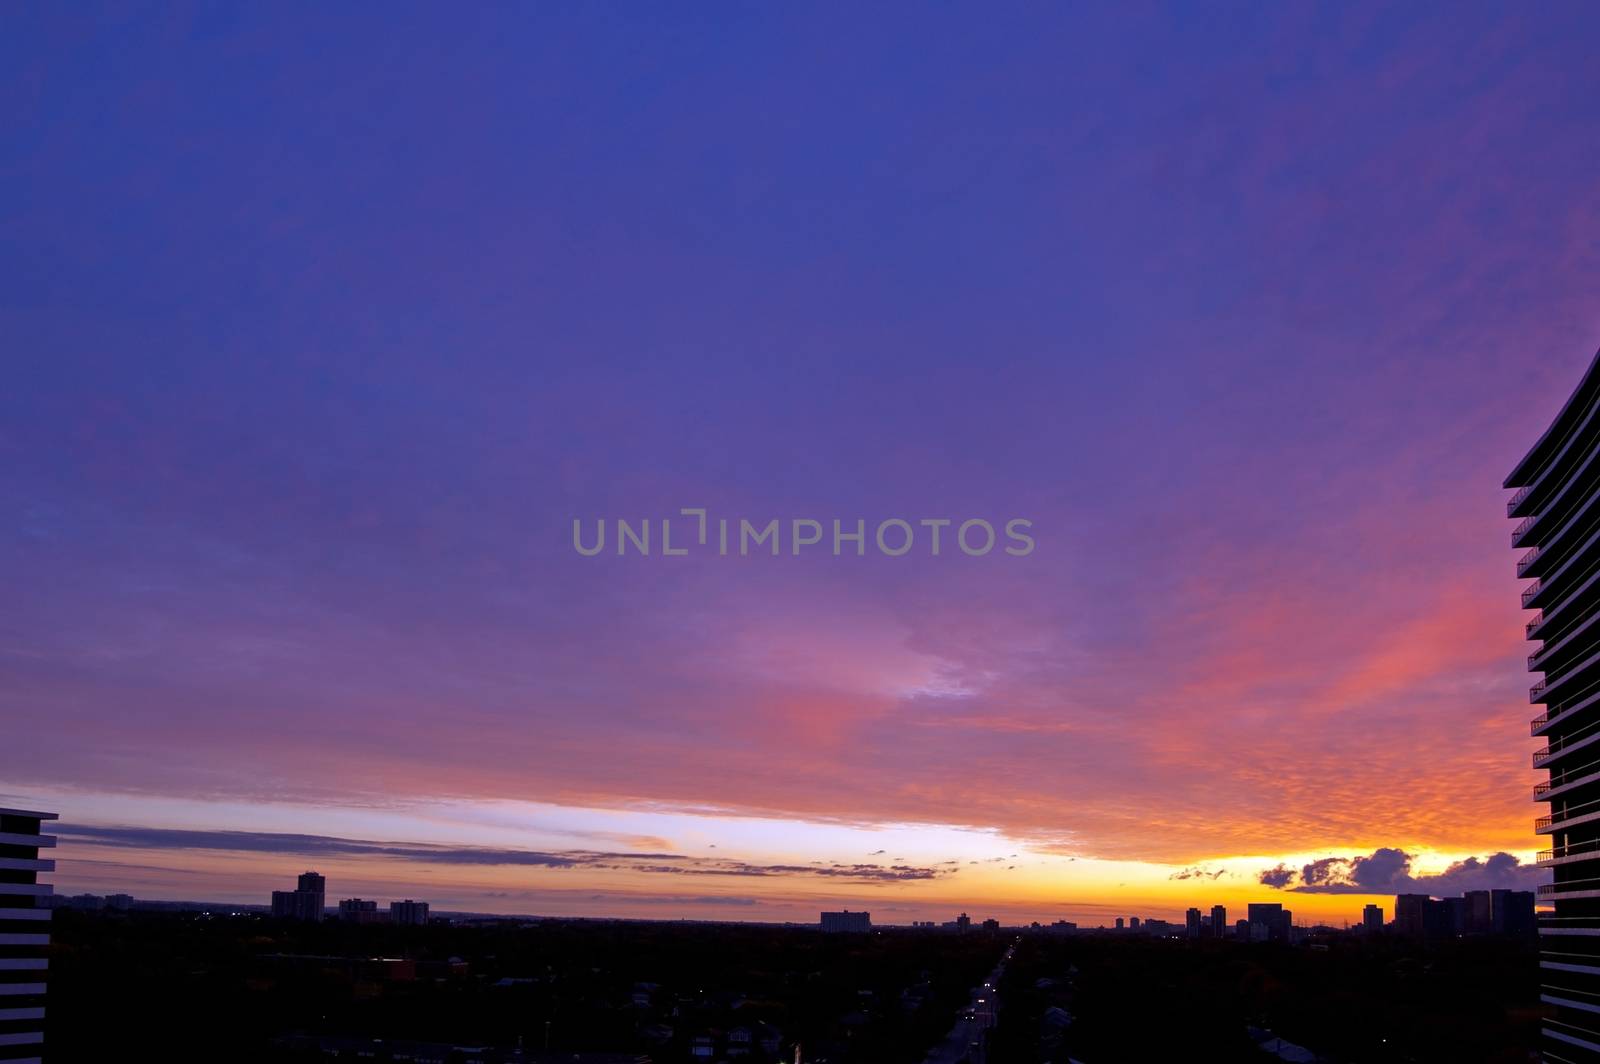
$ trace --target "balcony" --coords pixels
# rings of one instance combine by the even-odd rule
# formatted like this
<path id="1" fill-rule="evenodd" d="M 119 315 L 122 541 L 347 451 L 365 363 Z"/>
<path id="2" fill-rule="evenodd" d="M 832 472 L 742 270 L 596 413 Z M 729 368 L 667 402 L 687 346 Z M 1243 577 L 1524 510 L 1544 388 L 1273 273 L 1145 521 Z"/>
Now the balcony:
<path id="1" fill-rule="evenodd" d="M 1595 721 L 1577 730 L 1551 738 L 1544 747 L 1532 754 L 1532 767 L 1536 769 L 1547 766 L 1550 761 L 1559 756 L 1571 752 L 1592 747 L 1600 740 L 1600 721 Z"/>
<path id="2" fill-rule="evenodd" d="M 1551 770 L 1548 781 L 1536 784 L 1533 790 L 1533 801 L 1549 801 L 1556 792 L 1600 779 L 1600 760 L 1596 760 L 1559 771 Z"/>
<path id="3" fill-rule="evenodd" d="M 1518 560 L 1517 567 L 1517 573 L 1519 577 L 1524 576 L 1540 556 L 1542 548 L 1538 547 L 1534 547 L 1528 551 Z"/>
<path id="4" fill-rule="evenodd" d="M 1518 524 L 1511 534 L 1512 547 L 1517 547 L 1521 545 L 1522 538 L 1529 532 L 1538 520 L 1539 515 L 1533 515 L 1528 517 Z"/>
<path id="5" fill-rule="evenodd" d="M 1536 864 L 1547 864 L 1563 858 L 1587 855 L 1591 855 L 1596 859 L 1600 859 L 1600 840 L 1590 840 L 1590 841 L 1539 851 L 1536 857 Z M 1594 920 L 1596 917 L 1588 917 L 1584 919 Z"/>
<path id="6" fill-rule="evenodd" d="M 1525 633 L 1527 638 L 1532 639 L 1536 630 L 1543 622 L 1543 611 L 1535 613 L 1533 617 L 1525 626 Z"/>
<path id="7" fill-rule="evenodd" d="M 1546 712 L 1530 721 L 1530 730 L 1533 735 L 1537 736 L 1542 728 L 1566 714 L 1585 709 L 1600 703 L 1600 679 L 1596 679 L 1567 697 L 1553 704 L 1546 705 Z"/>
<path id="8" fill-rule="evenodd" d="M 1529 688 L 1530 703 L 1542 703 L 1552 710 L 1560 706 L 1563 713 L 1594 704 L 1600 697 L 1596 692 L 1600 690 L 1600 644 L 1593 644 L 1586 649 L 1591 652 L 1579 661 L 1562 663 L 1555 676 L 1551 675 L 1550 662 L 1554 659 L 1547 653 L 1541 667 L 1545 672 L 1545 677 Z M 1546 644 L 1547 652 L 1552 648 Z"/>
<path id="9" fill-rule="evenodd" d="M 1563 883 L 1538 884 L 1535 890 L 1539 896 L 1577 893 L 1596 889 L 1595 884 L 1600 884 L 1600 879 L 1590 879 L 1571 881 Z"/>
<path id="10" fill-rule="evenodd" d="M 1538 895 L 1588 894 L 1600 892 L 1600 878 L 1588 878 L 1561 883 L 1541 884 L 1537 886 L 1536 891 Z"/>
<path id="11" fill-rule="evenodd" d="M 1514 494 L 1507 504 L 1507 517 L 1514 516 L 1517 509 L 1520 505 L 1528 496 L 1534 486 L 1530 484 L 1523 487 Z"/>
<path id="12" fill-rule="evenodd" d="M 1600 799 L 1569 806 L 1560 812 L 1537 818 L 1535 822 L 1535 831 L 1542 833 L 1548 829 L 1568 827 L 1580 822 L 1589 822 L 1592 818 L 1600 816 Z"/>
<path id="13" fill-rule="evenodd" d="M 1527 608 L 1532 601 L 1537 597 L 1543 588 L 1542 581 L 1536 580 L 1524 589 L 1521 595 L 1521 602 L 1524 608 Z"/>
<path id="14" fill-rule="evenodd" d="M 1590 1028 L 1550 1018 L 1539 1020 L 1541 1038 L 1556 1040 L 1568 1046 L 1575 1046 L 1587 1052 L 1600 1052 L 1600 1034 Z M 1559 1057 L 1553 1052 L 1543 1052 L 1542 1059 L 1552 1061 L 1566 1059 Z M 1585 966 L 1580 970 L 1600 972 L 1600 968 Z M 1563 1048 L 1562 1053 L 1572 1053 L 1570 1049 Z"/>
<path id="15" fill-rule="evenodd" d="M 1539 650 L 1527 656 L 1527 666 L 1530 671 L 1539 671 L 1534 664 L 1544 653 L 1548 647 L 1541 647 Z"/>

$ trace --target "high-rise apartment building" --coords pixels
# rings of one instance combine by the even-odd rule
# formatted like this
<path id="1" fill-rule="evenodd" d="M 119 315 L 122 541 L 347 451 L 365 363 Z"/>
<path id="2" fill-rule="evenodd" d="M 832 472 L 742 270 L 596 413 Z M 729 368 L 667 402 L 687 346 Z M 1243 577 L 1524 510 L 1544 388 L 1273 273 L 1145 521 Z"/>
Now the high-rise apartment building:
<path id="1" fill-rule="evenodd" d="M 1363 931 L 1369 935 L 1381 933 L 1384 928 L 1383 910 L 1378 904 L 1366 904 L 1363 910 Z"/>
<path id="2" fill-rule="evenodd" d="M 1215 938 L 1226 938 L 1228 927 L 1225 907 L 1221 905 L 1214 905 L 1211 910 L 1211 931 Z"/>
<path id="3" fill-rule="evenodd" d="M 865 933 L 871 930 L 870 913 L 845 910 L 834 912 L 825 911 L 821 913 L 820 926 L 823 931 L 839 933 Z"/>
<path id="4" fill-rule="evenodd" d="M 429 920 L 429 903 L 424 901 L 414 901 L 410 899 L 391 902 L 389 908 L 391 922 L 396 924 L 409 925 L 426 925 Z"/>
<path id="5" fill-rule="evenodd" d="M 1507 504 L 1508 516 L 1519 521 L 1511 533 L 1512 545 L 1524 551 L 1517 563 L 1517 576 L 1533 580 L 1522 591 L 1522 606 L 1535 611 L 1526 624 L 1526 636 L 1539 644 L 1528 657 L 1528 669 L 1543 676 L 1530 688 L 1530 701 L 1545 708 L 1531 723 L 1532 734 L 1546 741 L 1532 756 L 1533 767 L 1548 769 L 1549 779 L 1536 785 L 1534 801 L 1550 804 L 1548 814 L 1536 819 L 1536 832 L 1550 836 L 1550 847 L 1538 854 L 1538 863 L 1549 869 L 1553 881 L 1538 888 L 1540 899 L 1553 903 L 1555 914 L 1540 926 L 1542 1001 L 1555 1007 L 1555 1016 L 1542 1022 L 1544 1060 L 1555 1063 L 1600 1061 L 1600 359 L 1599 355 L 1549 427 L 1505 479 L 1504 487 L 1517 490 Z"/>
<path id="6" fill-rule="evenodd" d="M 51 886 L 38 882 L 39 873 L 54 871 L 54 860 L 39 857 L 40 849 L 55 847 L 56 837 L 41 833 L 41 823 L 58 817 L 53 813 L 0 807 L 0 1060 L 12 1064 L 37 1063 L 43 1059 L 45 1040 L 45 995 L 48 969 L 47 950 L 50 938 Z"/>
<path id="7" fill-rule="evenodd" d="M 1430 895 L 1413 893 L 1396 895 L 1394 910 L 1394 929 L 1396 933 L 1419 939 L 1423 937 L 1425 926 L 1425 908 L 1430 899 Z"/>
<path id="8" fill-rule="evenodd" d="M 1281 903 L 1248 903 L 1247 908 L 1248 921 L 1251 926 L 1250 936 L 1252 940 L 1263 939 L 1271 941 L 1286 942 L 1291 939 L 1292 913 L 1284 909 Z"/>
<path id="9" fill-rule="evenodd" d="M 386 916 L 378 911 L 378 903 L 374 900 L 354 898 L 341 900 L 338 904 L 339 917 L 342 921 L 364 924 L 378 922 Z"/>
<path id="10" fill-rule="evenodd" d="M 325 906 L 325 877 L 315 872 L 307 872 L 299 875 L 296 891 L 273 891 L 271 898 L 271 912 L 274 917 L 317 922 L 324 918 Z"/>

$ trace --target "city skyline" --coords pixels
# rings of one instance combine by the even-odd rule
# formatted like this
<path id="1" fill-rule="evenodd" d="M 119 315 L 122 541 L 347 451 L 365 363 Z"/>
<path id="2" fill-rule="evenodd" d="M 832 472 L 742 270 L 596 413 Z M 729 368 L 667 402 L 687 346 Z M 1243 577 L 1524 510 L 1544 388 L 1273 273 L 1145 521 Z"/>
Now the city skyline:
<path id="1" fill-rule="evenodd" d="M 1599 215 L 1588 151 L 1600 132 L 1597 10 L 1556 6 L 1546 17 L 1422 4 L 1410 10 L 1109 13 L 854 15 L 847 27 L 775 10 L 730 15 L 525 11 L 475 23 L 429 7 L 323 12 L 314 31 L 249 10 L 99 22 L 43 7 L 22 13 L 0 48 L 11 141 L 3 154 L 7 384 L 0 392 L 0 713 L 8 723 L 0 804 L 60 811 L 57 891 L 244 902 L 297 866 L 322 870 L 343 897 L 427 898 L 438 910 L 779 921 L 849 908 L 895 924 L 967 911 L 1046 923 L 1280 902 L 1302 919 L 1357 922 L 1375 898 L 1536 885 L 1524 630 L 1499 481 L 1558 411 L 1600 346 Z M 789 552 L 758 558 L 577 553 L 572 522 L 661 520 L 688 507 L 755 520 L 981 520 L 1030 522 L 1028 554 Z"/>
<path id="2" fill-rule="evenodd" d="M 218 878 L 201 864 L 185 869 L 190 884 L 228 885 L 198 892 L 141 894 L 144 901 L 186 901 L 261 906 L 264 877 L 284 878 L 283 853 L 321 854 L 317 864 L 339 870 L 337 894 L 344 897 L 378 894 L 396 899 L 422 892 L 441 910 L 526 916 L 806 922 L 808 904 L 877 905 L 882 925 L 899 926 L 947 915 L 959 908 L 982 909 L 1019 925 L 1070 919 L 1092 928 L 1131 914 L 1181 924 L 1185 907 L 1200 904 L 1240 911 L 1248 904 L 1280 902 L 1297 910 L 1297 923 L 1359 924 L 1362 907 L 1377 898 L 1387 912 L 1396 894 L 1417 891 L 1442 898 L 1491 889 L 1529 890 L 1548 875 L 1530 865 L 1515 865 L 1509 874 L 1470 859 L 1434 875 L 1391 875 L 1374 888 L 1330 883 L 1301 890 L 1268 887 L 1264 882 L 1283 862 L 1268 870 L 1262 858 L 1235 872 L 1225 866 L 1169 872 L 1165 882 L 1113 889 L 1096 896 L 1061 897 L 1049 884 L 1032 896 L 906 889 L 939 881 L 934 877 L 885 875 L 883 866 L 867 860 L 852 869 L 753 865 L 735 858 L 690 858 L 680 854 L 657 854 L 484 850 L 485 863 L 511 867 L 511 889 L 486 891 L 429 874 L 414 878 L 397 869 L 374 877 L 369 853 L 397 850 L 417 867 L 475 864 L 477 852 L 428 842 L 401 847 L 370 841 L 284 835 L 282 840 L 237 831 L 191 832 L 171 829 L 125 832 L 64 824 L 54 828 L 70 852 L 74 837 L 106 850 L 141 849 L 138 836 L 162 837 L 179 849 L 224 855 L 234 878 Z M 879 893 L 838 887 L 744 896 L 713 892 L 694 897 L 589 890 L 581 897 L 528 885 L 526 868 L 564 869 L 569 860 L 577 867 L 591 864 L 626 881 L 660 874 L 691 875 L 705 880 L 785 877 L 866 882 L 883 888 Z M 61 881 L 60 895 L 124 892 L 141 880 L 114 859 L 104 871 Z M 993 882 L 998 870 L 1012 871 L 1025 858 L 1014 856 L 975 860 L 977 869 L 962 869 L 970 879 Z M 1317 863 L 1287 870 L 1310 883 L 1319 874 Z M 164 883 L 171 869 L 151 869 L 159 875 L 144 882 Z M 341 843 L 360 847 L 341 860 Z M 660 862 L 683 861 L 683 865 L 663 871 Z"/>

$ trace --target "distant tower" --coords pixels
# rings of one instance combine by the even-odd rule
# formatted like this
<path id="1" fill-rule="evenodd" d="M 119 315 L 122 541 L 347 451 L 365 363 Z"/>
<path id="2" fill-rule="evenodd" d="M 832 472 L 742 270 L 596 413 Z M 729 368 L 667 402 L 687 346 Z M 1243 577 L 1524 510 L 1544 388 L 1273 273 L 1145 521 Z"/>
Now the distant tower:
<path id="1" fill-rule="evenodd" d="M 1248 937 L 1274 941 L 1287 942 L 1291 939 L 1292 913 L 1282 907 L 1281 903 L 1248 903 L 1247 908 L 1248 922 L 1251 926 Z"/>
<path id="2" fill-rule="evenodd" d="M 1216 905 L 1211 908 L 1212 931 L 1215 938 L 1225 938 L 1227 931 L 1226 908 L 1221 905 Z"/>
<path id="3" fill-rule="evenodd" d="M 0 1058 L 38 1061 L 42 1059 L 50 920 L 53 912 L 48 903 L 53 888 L 38 882 L 38 873 L 54 871 L 54 860 L 38 858 L 39 849 L 55 847 L 56 836 L 41 834 L 41 822 L 56 819 L 58 814 L 0 807 L 0 919 L 6 926 L 0 933 L 0 973 L 4 973 L 5 996 L 0 1001 Z"/>
<path id="4" fill-rule="evenodd" d="M 338 904 L 338 911 L 341 920 L 358 923 L 373 923 L 378 921 L 380 917 L 376 901 L 355 898 L 342 900 Z"/>
<path id="5" fill-rule="evenodd" d="M 1192 939 L 1198 939 L 1201 934 L 1201 922 L 1202 914 L 1200 909 L 1196 907 L 1190 907 L 1186 912 L 1186 928 L 1187 936 Z"/>
<path id="6" fill-rule="evenodd" d="M 824 932 L 839 933 L 865 933 L 871 931 L 870 912 L 852 912 L 844 909 L 843 911 L 823 911 L 820 915 L 820 927 Z"/>
<path id="7" fill-rule="evenodd" d="M 1383 911 L 1380 905 L 1374 904 L 1366 904 L 1363 910 L 1363 930 L 1369 935 L 1374 935 L 1382 932 L 1384 925 Z"/>
<path id="8" fill-rule="evenodd" d="M 390 918 L 392 923 L 407 925 L 427 925 L 429 918 L 429 903 L 407 899 L 390 903 Z"/>
<path id="9" fill-rule="evenodd" d="M 323 920 L 325 905 L 325 877 L 315 872 L 308 871 L 299 875 L 297 889 L 293 891 L 273 891 L 271 897 L 271 912 L 274 917 L 314 922 Z"/>

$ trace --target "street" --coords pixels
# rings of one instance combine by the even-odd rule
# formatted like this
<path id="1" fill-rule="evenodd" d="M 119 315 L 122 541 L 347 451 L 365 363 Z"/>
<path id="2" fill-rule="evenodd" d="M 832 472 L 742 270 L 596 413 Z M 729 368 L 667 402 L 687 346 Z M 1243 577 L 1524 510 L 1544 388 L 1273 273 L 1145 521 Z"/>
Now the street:
<path id="1" fill-rule="evenodd" d="M 998 1012 L 998 986 L 1006 964 L 1011 959 L 1016 947 L 1015 939 L 979 988 L 974 989 L 967 1005 L 961 1012 L 947 1037 L 930 1051 L 923 1064 L 959 1064 L 964 1061 L 974 1064 L 985 1064 L 985 1043 L 987 1031 L 994 1026 Z"/>

